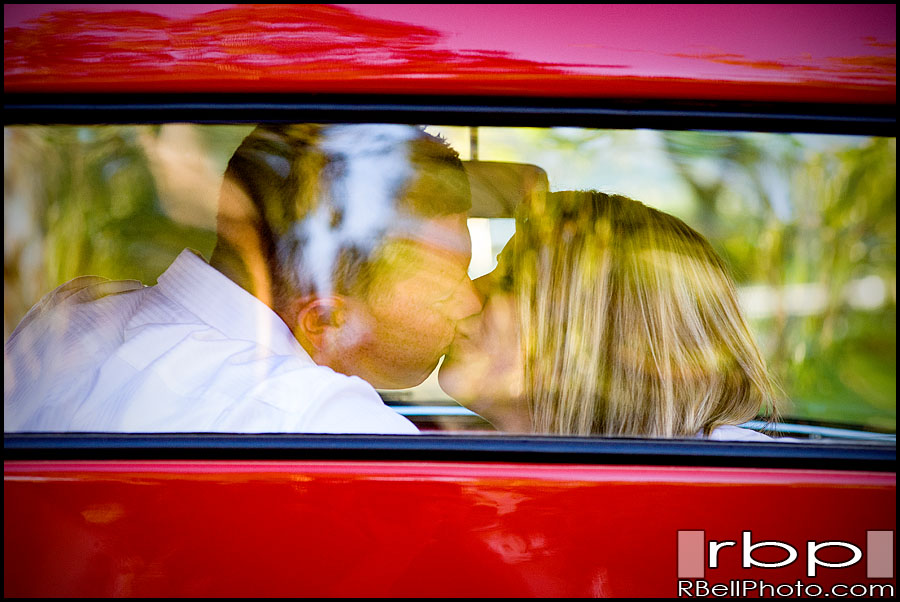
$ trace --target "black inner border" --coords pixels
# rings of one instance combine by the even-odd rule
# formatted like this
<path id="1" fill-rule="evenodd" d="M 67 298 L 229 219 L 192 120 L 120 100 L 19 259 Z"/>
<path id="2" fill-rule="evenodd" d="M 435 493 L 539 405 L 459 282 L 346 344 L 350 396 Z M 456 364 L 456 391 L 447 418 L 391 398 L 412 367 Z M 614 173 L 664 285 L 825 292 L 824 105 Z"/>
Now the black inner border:
<path id="1" fill-rule="evenodd" d="M 605 465 L 701 466 L 814 469 L 896 472 L 896 449 L 894 444 L 861 443 L 757 442 L 726 442 L 699 440 L 612 439 L 571 437 L 443 435 L 307 435 L 285 434 L 143 434 L 34 433 L 4 435 L 4 460 L 174 460 L 178 459 L 217 460 L 372 460 L 455 462 L 491 462 Z"/>
<path id="2" fill-rule="evenodd" d="M 894 136 L 896 127 L 896 105 L 860 104 L 768 103 L 764 102 L 546 98 L 398 95 L 244 94 L 37 94 L 11 93 L 4 95 L 4 124 L 106 124 L 183 122 L 200 123 L 325 122 L 386 122 L 445 125 L 550 127 L 561 126 L 625 129 L 709 130 L 845 134 Z"/>

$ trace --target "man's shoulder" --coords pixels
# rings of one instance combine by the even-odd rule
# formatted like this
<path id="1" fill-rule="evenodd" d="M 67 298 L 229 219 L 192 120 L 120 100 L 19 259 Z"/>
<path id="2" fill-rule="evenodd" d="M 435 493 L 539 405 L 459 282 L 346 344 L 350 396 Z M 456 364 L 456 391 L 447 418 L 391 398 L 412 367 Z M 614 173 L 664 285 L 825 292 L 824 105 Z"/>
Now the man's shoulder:
<path id="1" fill-rule="evenodd" d="M 80 276 L 64 283 L 45 295 L 28 311 L 15 330 L 22 330 L 34 321 L 47 316 L 63 308 L 74 309 L 79 306 L 106 299 L 119 298 L 121 294 L 145 290 L 144 284 L 137 280 L 112 280 L 98 276 Z"/>
<path id="2" fill-rule="evenodd" d="M 114 281 L 92 275 L 71 280 L 45 296 L 18 326 L 6 344 L 5 376 L 13 376 L 5 384 L 5 416 L 14 409 L 24 416 L 52 405 L 59 408 L 82 408 L 80 414 L 118 416 L 113 422 L 87 419 L 88 430 L 147 430 L 152 431 L 207 430 L 239 432 L 416 433 L 414 425 L 385 406 L 377 392 L 364 380 L 315 364 L 276 315 L 256 300 L 220 281 L 180 296 L 162 286 L 146 287 L 137 281 Z M 115 412 L 108 408 L 114 399 Z"/>
<path id="3" fill-rule="evenodd" d="M 148 288 L 136 280 L 115 281 L 97 276 L 82 276 L 66 282 L 47 294 L 29 310 L 10 335 L 5 344 L 6 357 L 21 355 L 28 357 L 47 358 L 60 354 L 72 355 L 83 351 L 85 355 L 107 351 L 119 341 L 125 324 L 130 320 L 142 303 Z"/>

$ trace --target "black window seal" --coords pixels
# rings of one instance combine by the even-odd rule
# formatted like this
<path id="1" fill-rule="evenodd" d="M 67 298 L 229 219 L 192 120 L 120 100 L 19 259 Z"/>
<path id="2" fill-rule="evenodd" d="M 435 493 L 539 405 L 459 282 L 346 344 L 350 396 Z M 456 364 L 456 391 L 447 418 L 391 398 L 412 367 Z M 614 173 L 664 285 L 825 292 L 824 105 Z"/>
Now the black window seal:
<path id="1" fill-rule="evenodd" d="M 815 469 L 896 472 L 896 445 L 853 442 L 730 442 L 694 440 L 622 439 L 572 437 L 444 435 L 326 435 L 182 433 L 178 434 L 6 433 L 4 437 L 4 461 L 44 460 L 339 460 L 551 464 L 737 467 L 744 468 Z"/>
<path id="2" fill-rule="evenodd" d="M 394 95 L 252 94 L 89 94 L 9 93 L 4 95 L 4 125 L 44 124 L 50 125 L 189 123 L 336 122 L 385 122 L 444 125 L 552 127 L 582 127 L 612 129 L 743 131 L 786 133 L 815 133 L 896 136 L 896 104 L 863 104 L 619 99 Z"/>

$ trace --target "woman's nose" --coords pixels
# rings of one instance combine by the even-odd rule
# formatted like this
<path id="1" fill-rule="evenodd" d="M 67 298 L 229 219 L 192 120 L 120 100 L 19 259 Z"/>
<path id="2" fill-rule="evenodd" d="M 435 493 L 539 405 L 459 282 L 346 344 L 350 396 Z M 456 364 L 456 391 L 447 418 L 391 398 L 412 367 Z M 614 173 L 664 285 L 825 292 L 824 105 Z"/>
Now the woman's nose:
<path id="1" fill-rule="evenodd" d="M 483 306 L 484 300 L 482 296 L 472 280 L 466 277 L 464 282 L 458 289 L 456 306 L 457 314 L 454 318 L 460 320 L 481 312 Z"/>

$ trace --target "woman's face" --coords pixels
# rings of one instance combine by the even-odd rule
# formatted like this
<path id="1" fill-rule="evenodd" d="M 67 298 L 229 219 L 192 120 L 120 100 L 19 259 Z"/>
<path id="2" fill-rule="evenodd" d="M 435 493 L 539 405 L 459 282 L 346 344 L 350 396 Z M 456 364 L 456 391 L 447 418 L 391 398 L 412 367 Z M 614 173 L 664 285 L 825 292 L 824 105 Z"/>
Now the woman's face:
<path id="1" fill-rule="evenodd" d="M 446 393 L 505 431 L 528 431 L 530 424 L 524 399 L 524 366 L 519 324 L 517 316 L 510 257 L 513 245 L 512 240 L 498 258 L 498 266 L 494 271 L 474 281 L 476 288 L 484 299 L 483 311 L 458 323 L 455 338 L 442 364 L 439 374 L 439 383 Z"/>

